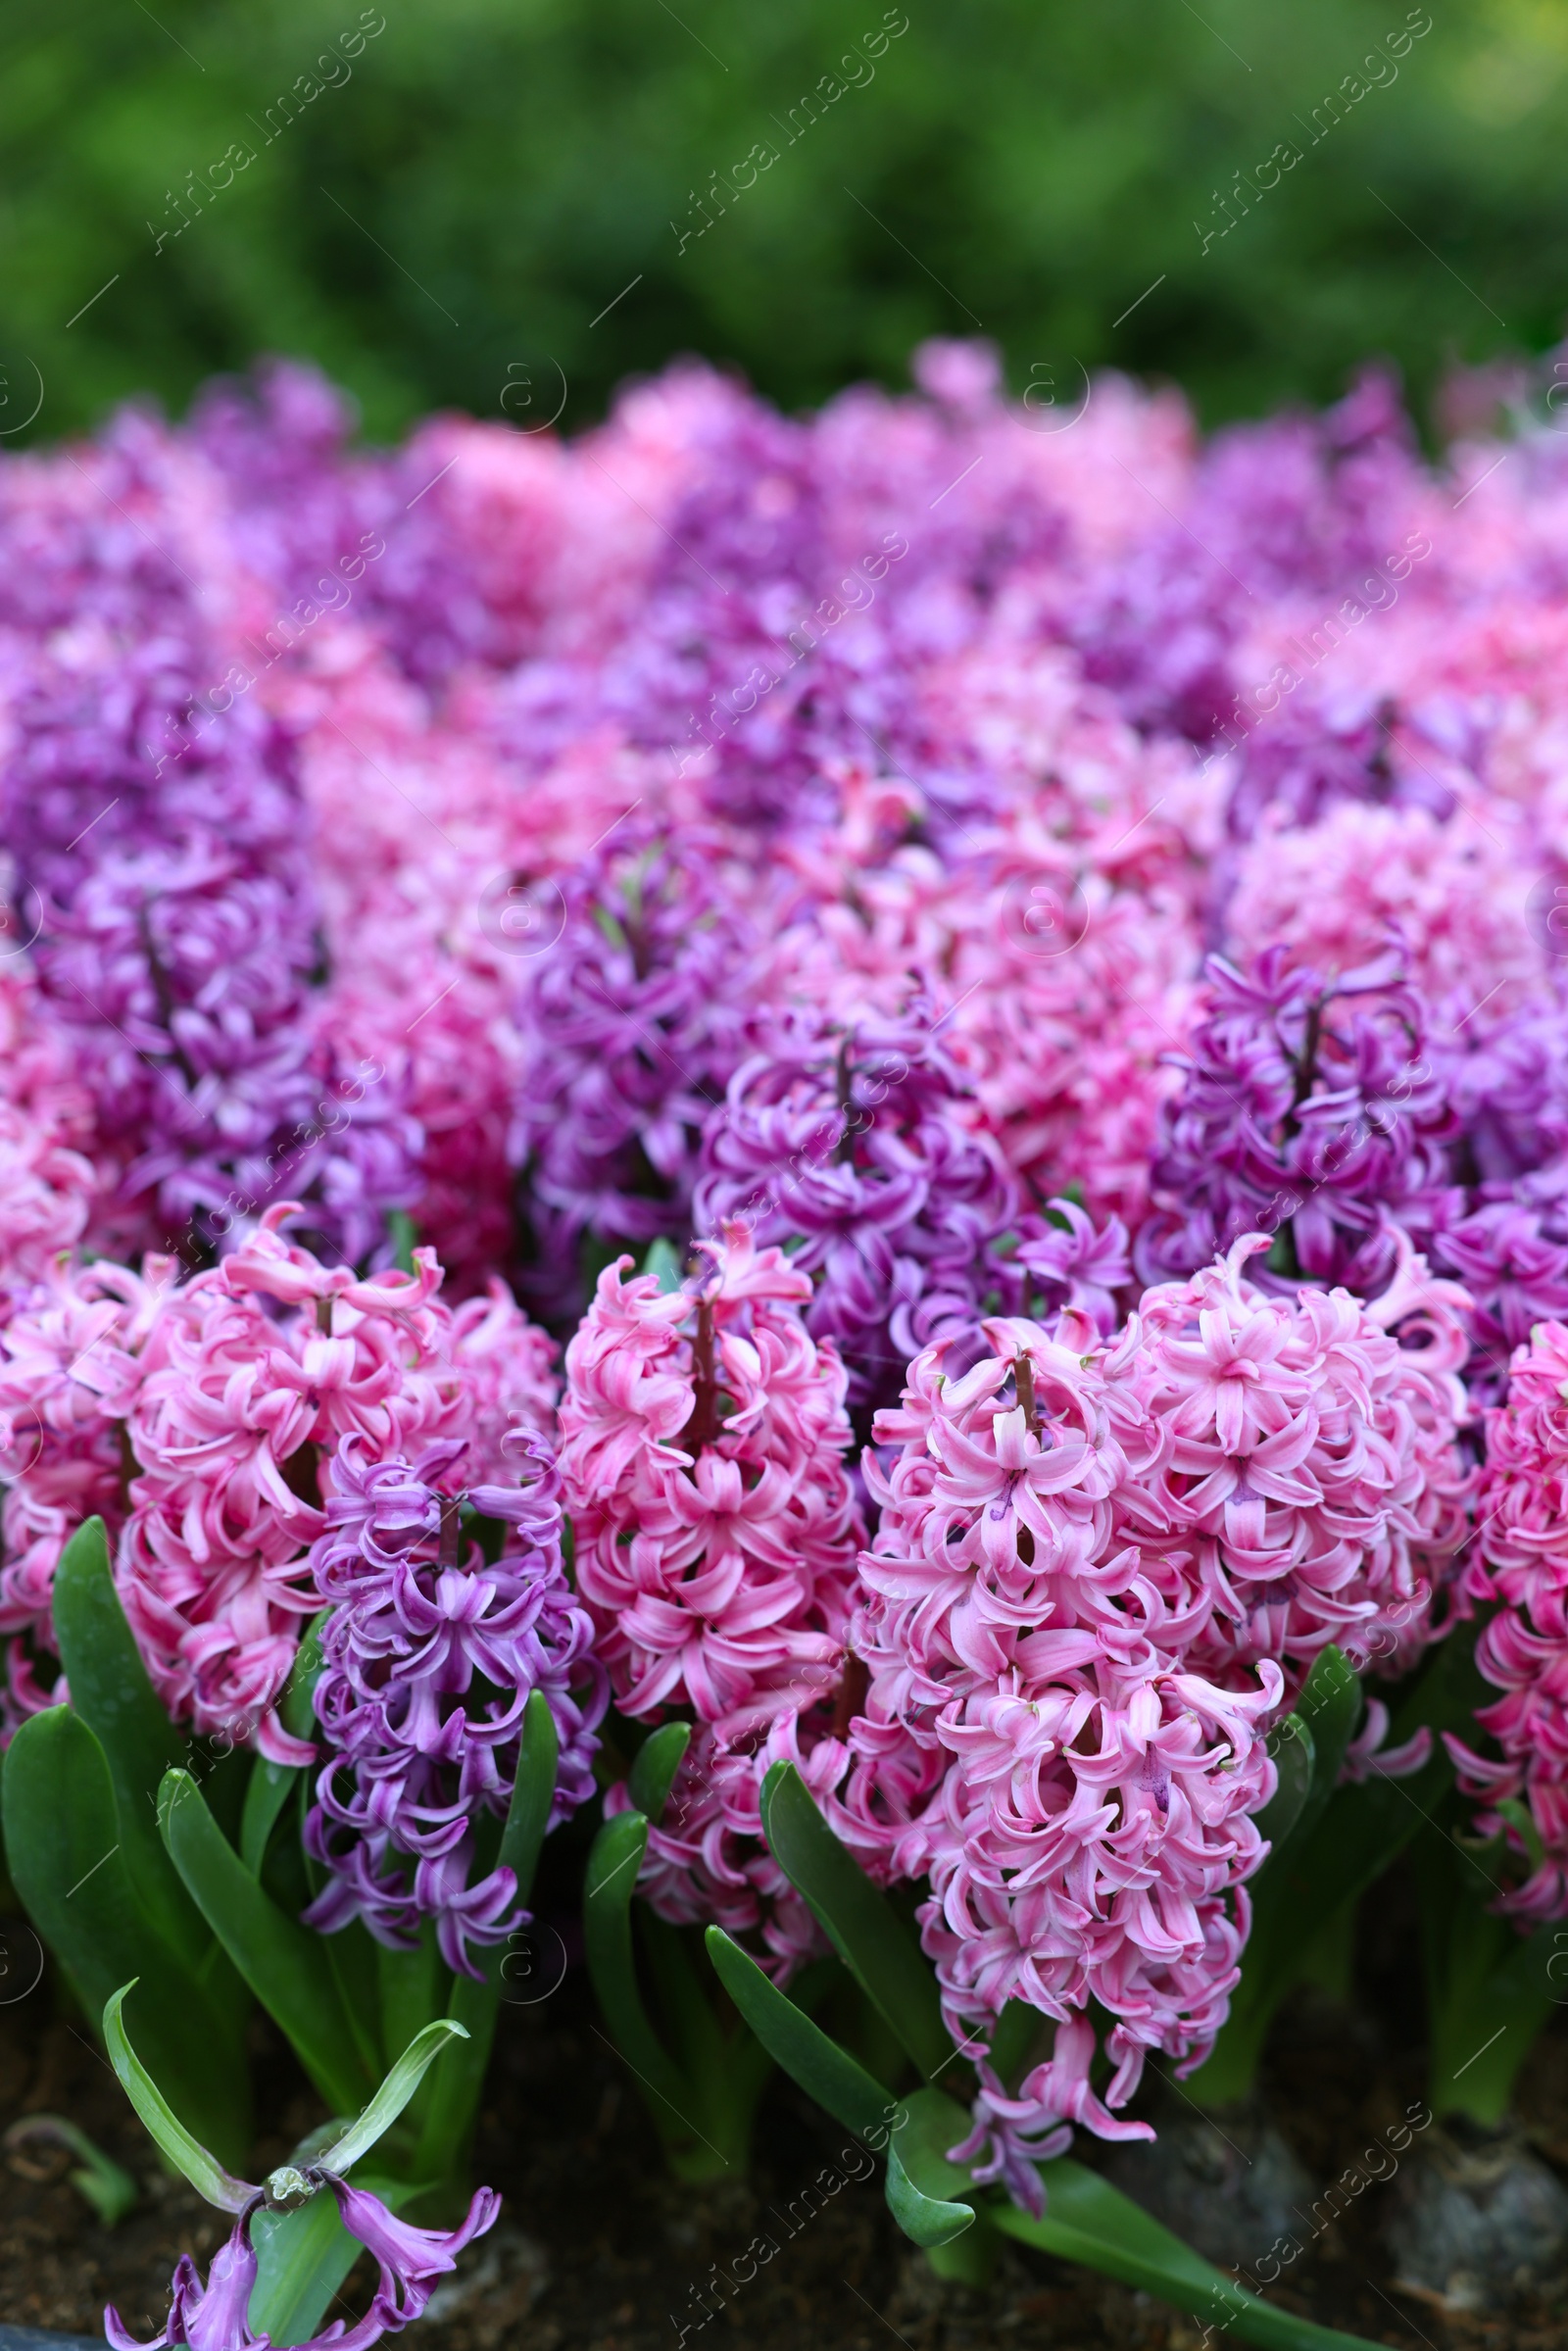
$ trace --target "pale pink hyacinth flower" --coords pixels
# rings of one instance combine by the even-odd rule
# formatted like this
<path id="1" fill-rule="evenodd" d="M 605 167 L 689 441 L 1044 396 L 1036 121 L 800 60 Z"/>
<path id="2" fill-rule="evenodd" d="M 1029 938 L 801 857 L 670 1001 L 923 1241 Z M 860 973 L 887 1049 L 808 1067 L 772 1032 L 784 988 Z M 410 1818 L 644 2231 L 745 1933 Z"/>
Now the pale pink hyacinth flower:
<path id="1" fill-rule="evenodd" d="M 954 2037 L 979 2055 L 983 2087 L 963 2158 L 1038 2206 L 1037 2159 L 1066 2144 L 1060 2126 L 1076 2120 L 1105 2138 L 1148 2134 L 1120 2117 L 1151 2048 L 1197 2064 L 1222 2022 L 1249 1924 L 1244 1885 L 1266 1850 L 1251 1818 L 1273 1791 L 1275 1773 L 1262 1739 L 1285 1687 L 1278 1664 L 1265 1660 L 1248 1690 L 1222 1690 L 1184 1664 L 1204 1613 L 1190 1596 L 1174 1611 L 1116 1526 L 1115 1500 L 1125 1484 L 1156 1466 L 1168 1441 L 1156 1421 L 1112 1396 L 1095 1328 L 1069 1311 L 1051 1329 L 1016 1319 L 987 1322 L 990 1354 L 961 1379 L 944 1380 L 940 1347 L 916 1360 L 903 1408 L 878 1421 L 883 1460 L 867 1455 L 867 1484 L 882 1505 L 881 1532 L 860 1564 L 868 1597 L 852 1636 L 871 1677 L 862 1717 L 851 1726 L 849 1782 L 829 1814 L 879 1876 L 929 1876 L 920 1926 Z M 1010 2095 L 988 2066 L 989 2039 L 1004 2006 L 1016 1997 L 1057 2025 L 1052 2050 Z M 1091 1998 L 1107 2011 L 1114 2078 L 1102 2096 L 1089 2083 Z"/>
<path id="2" fill-rule="evenodd" d="M 360 1277 L 286 1240 L 282 1229 L 294 1208 L 281 1202 L 227 1259 L 167 1295 L 147 1339 L 124 1429 L 137 1467 L 116 1570 L 121 1598 L 157 1690 L 175 1721 L 254 1740 L 271 1760 L 305 1763 L 314 1751 L 285 1733 L 274 1709 L 297 1647 L 301 1619 L 317 1607 L 307 1552 L 323 1528 L 318 1463 L 349 1433 L 363 1439 L 370 1461 L 416 1454 L 442 1437 L 464 1442 L 459 1483 L 497 1481 L 504 1472 L 500 1442 L 510 1422 L 540 1429 L 551 1411 L 550 1345 L 496 1283 L 490 1296 L 450 1310 L 438 1297 L 443 1275 L 430 1249 L 416 1250 L 416 1272 Z"/>

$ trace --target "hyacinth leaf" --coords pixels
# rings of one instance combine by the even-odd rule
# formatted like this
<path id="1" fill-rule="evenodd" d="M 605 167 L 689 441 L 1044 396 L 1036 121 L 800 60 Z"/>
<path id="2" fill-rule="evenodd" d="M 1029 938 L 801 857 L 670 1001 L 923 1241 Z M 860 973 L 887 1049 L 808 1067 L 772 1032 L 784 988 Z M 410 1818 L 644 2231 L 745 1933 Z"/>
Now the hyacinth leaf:
<path id="1" fill-rule="evenodd" d="M 880 2146 L 902 2109 L 880 2082 L 776 1987 L 759 1965 L 722 1929 L 710 1926 L 706 1933 L 707 1948 L 723 1984 L 760 2042 L 779 2066 L 844 2127 Z"/>
<path id="2" fill-rule="evenodd" d="M 306 2342 L 318 2331 L 332 2302 L 364 2248 L 344 2228 L 334 2195 L 325 2189 L 288 2214 L 260 2209 L 251 2223 L 251 2240 L 258 2257 L 258 2277 L 250 2298 L 249 2319 L 253 2334 L 266 2334 L 277 2351 Z M 376 2196 L 395 2213 L 427 2191 L 426 2186 L 365 2174 L 353 2183 Z"/>
<path id="3" fill-rule="evenodd" d="M 633 1806 L 656 1826 L 662 1819 L 673 1782 L 690 1741 L 691 1725 L 672 1721 L 655 1731 L 637 1751 L 628 1776 L 628 1792 Z"/>
<path id="4" fill-rule="evenodd" d="M 512 1941 L 511 1937 L 476 1954 L 483 1981 L 461 1975 L 452 1980 L 447 2016 L 467 2034 L 466 2045 L 453 2050 L 428 2086 L 415 2166 L 422 2175 L 441 2180 L 461 2176 L 482 2090 Z M 559 1751 L 555 1721 L 543 1691 L 534 1690 L 525 1708 L 516 1774 L 496 1859 L 515 1875 L 518 1902 L 527 1903 L 555 1798 Z"/>
<path id="5" fill-rule="evenodd" d="M 185 1761 L 186 1749 L 151 1685 L 113 1583 L 103 1520 L 87 1519 L 68 1543 L 56 1574 L 52 1601 L 55 1633 L 74 1709 L 97 1739 L 107 1762 L 115 1794 L 120 1849 L 143 1909 L 164 1938 L 196 1965 L 212 1946 L 211 1933 L 178 1878 L 157 1833 L 156 1795 L 165 1771 Z"/>
<path id="6" fill-rule="evenodd" d="M 944 2024 L 935 1975 L 906 1927 L 827 1825 L 795 1766 L 783 1761 L 768 1770 L 760 1801 L 763 1834 L 772 1854 L 810 1908 L 842 1959 L 927 2081 L 954 2065 L 954 2043 Z"/>
<path id="7" fill-rule="evenodd" d="M 1300 1824 L 1312 1787 L 1316 1747 L 1309 1727 L 1301 1716 L 1294 1713 L 1278 1725 L 1268 1739 L 1268 1750 L 1276 1766 L 1278 1784 L 1273 1797 L 1255 1818 L 1258 1831 L 1269 1843 L 1272 1855 L 1279 1852 Z"/>
<path id="8" fill-rule="evenodd" d="M 217 2001 L 148 1919 L 120 1847 L 120 1826 L 109 1767 L 99 1740 L 72 1708 L 60 1705 L 24 1722 L 5 1756 L 3 1789 L 5 1845 L 12 1879 L 35 1929 L 62 1962 L 89 2017 L 98 2018 L 115 1990 L 136 1977 L 143 1979 L 137 2007 L 140 2033 L 159 2074 L 204 2139 L 231 2161 L 241 2156 L 249 2135 L 249 2084 L 240 2033 L 230 2005 Z"/>
<path id="9" fill-rule="evenodd" d="M 1017 1998 L 1009 1998 L 1004 2004 L 992 2033 L 988 2059 L 998 2078 L 1004 2084 L 1012 2085 L 1020 2079 L 1047 2021 L 1037 2009 Z"/>
<path id="10" fill-rule="evenodd" d="M 972 2227 L 976 2217 L 973 2204 L 960 2200 L 963 2191 L 974 2192 L 968 2172 L 949 2159 L 946 2150 L 970 2134 L 971 2123 L 962 2108 L 941 2091 L 929 2088 L 914 2093 L 905 2102 L 908 2120 L 889 2140 L 885 2193 L 889 2210 L 906 2236 L 924 2249 L 947 2246 Z"/>
<path id="11" fill-rule="evenodd" d="M 40 2139 L 63 2147 L 77 2158 L 78 2167 L 69 2175 L 72 2183 L 107 2227 L 115 2227 L 136 2207 L 140 2194 L 135 2180 L 68 2118 L 42 2113 L 30 2113 L 10 2128 L 1 2142 L 8 2151 Z"/>
<path id="12" fill-rule="evenodd" d="M 657 1237 L 651 1245 L 644 1258 L 641 1270 L 644 1275 L 653 1275 L 658 1281 L 661 1295 L 669 1295 L 682 1287 L 682 1267 L 680 1257 L 672 1243 L 666 1237 Z"/>
<path id="13" fill-rule="evenodd" d="M 1263 2351 L 1376 2351 L 1365 2338 L 1349 2335 L 1301 2319 L 1242 2288 L 1098 2174 L 1064 2157 L 1039 2166 L 1047 2198 L 1045 2214 L 1038 2220 L 1009 2203 L 987 2204 L 985 2217 L 1001 2231 L 1060 2259 L 1076 2262 L 1145 2291 Z"/>
<path id="14" fill-rule="evenodd" d="M 537 1690 L 531 1692 L 525 1709 L 515 1775 L 498 1858 L 500 1865 L 513 1869 L 519 1903 L 528 1901 L 555 1800 L 559 1759 L 559 1737 L 545 1692 Z"/>
<path id="15" fill-rule="evenodd" d="M 193 1779 L 182 1770 L 167 1773 L 159 1798 L 159 1826 L 172 1859 L 192 1896 L 246 1983 L 283 2031 L 321 2095 L 338 2112 L 354 2111 L 374 2090 L 374 2082 L 319 1940 L 272 1901 L 218 1829 Z"/>
<path id="16" fill-rule="evenodd" d="M 272 1831 L 302 1774 L 303 1767 L 278 1763 L 259 1754 L 246 1790 L 240 1837 L 241 1857 L 253 1876 L 261 1876 Z M 301 1642 L 277 1710 L 285 1728 L 295 1738 L 308 1739 L 315 1729 L 314 1690 L 322 1666 L 321 1637 L 326 1611 L 316 1617 Z"/>
<path id="17" fill-rule="evenodd" d="M 1303 1840 L 1312 1831 L 1334 1794 L 1346 1750 L 1361 1711 L 1362 1693 L 1357 1678 L 1343 1652 L 1331 1644 L 1317 1656 L 1293 1710 L 1310 1733 L 1313 1754 L 1308 1793 L 1294 1833 Z"/>
<path id="18" fill-rule="evenodd" d="M 468 2039 L 466 2029 L 455 2020 L 444 2018 L 436 2020 L 414 2037 L 350 2129 L 320 2154 L 319 2161 L 327 2168 L 344 2175 L 364 2157 L 406 2109 L 429 2067 L 452 2039 Z"/>
<path id="19" fill-rule="evenodd" d="M 1500 2125 L 1508 2111 L 1519 2072 L 1560 1996 L 1550 1971 L 1560 1954 L 1560 1924 L 1549 1921 L 1526 1938 L 1494 1908 L 1502 1885 L 1495 1870 L 1505 1848 L 1501 1837 L 1490 1846 L 1472 1846 L 1442 1833 L 1420 1837 L 1415 1852 L 1428 2008 L 1428 2099 L 1435 2116 L 1460 2112 L 1487 2129 Z"/>
<path id="20" fill-rule="evenodd" d="M 708 2142 L 692 2116 L 698 2093 L 668 2054 L 649 2018 L 638 1984 L 631 1926 L 631 1902 L 648 1841 L 648 1822 L 640 1813 L 627 1811 L 604 1823 L 589 1853 L 582 1923 L 587 1961 L 596 1993 L 616 2046 L 649 2094 L 650 2111 L 673 2158 L 682 2150 L 700 2167 L 699 2149 Z M 729 2169 L 728 2160 L 718 2153 L 718 2168 Z"/>
<path id="21" fill-rule="evenodd" d="M 133 1979 L 111 1994 L 103 2009 L 103 2033 L 112 2066 L 142 2123 L 168 2161 L 216 2208 L 231 2213 L 239 2213 L 257 2192 L 253 2186 L 229 2174 L 212 2153 L 179 2121 L 131 2046 L 122 2019 L 123 2002 L 140 1981 Z"/>

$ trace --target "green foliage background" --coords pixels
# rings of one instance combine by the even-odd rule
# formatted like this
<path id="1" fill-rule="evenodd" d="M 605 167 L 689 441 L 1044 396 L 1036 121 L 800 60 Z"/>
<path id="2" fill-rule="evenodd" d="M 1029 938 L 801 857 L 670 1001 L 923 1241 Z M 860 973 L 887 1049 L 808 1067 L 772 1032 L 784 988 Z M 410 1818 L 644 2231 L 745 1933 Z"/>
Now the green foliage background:
<path id="1" fill-rule="evenodd" d="M 498 416 L 509 367 L 554 407 L 564 372 L 566 428 L 599 415 L 618 380 L 687 350 L 736 365 L 786 406 L 811 402 L 862 373 L 902 382 L 910 346 L 924 334 L 985 331 L 1004 347 L 1010 374 L 1110 364 L 1182 381 L 1207 419 L 1334 392 L 1368 354 L 1392 354 L 1420 403 L 1448 363 L 1554 342 L 1568 307 L 1568 7 L 1560 0 L 1431 0 L 1432 29 L 1224 240 L 1200 246 L 1220 190 L 1268 156 L 1405 16 L 1404 0 L 906 0 L 909 30 L 793 146 L 772 126 L 882 15 L 882 0 L 381 0 L 387 28 L 288 128 L 263 146 L 257 119 L 359 15 L 358 0 L 0 1 L 0 340 L 12 447 L 92 423 L 115 399 L 148 390 L 176 412 L 202 377 L 270 350 L 312 357 L 356 393 L 377 437 L 435 405 Z M 165 198 L 248 136 L 257 161 L 159 253 L 153 229 L 175 219 Z M 769 137 L 780 161 L 682 252 L 693 195 Z M 23 428 L 37 367 L 45 387 L 37 421 Z"/>

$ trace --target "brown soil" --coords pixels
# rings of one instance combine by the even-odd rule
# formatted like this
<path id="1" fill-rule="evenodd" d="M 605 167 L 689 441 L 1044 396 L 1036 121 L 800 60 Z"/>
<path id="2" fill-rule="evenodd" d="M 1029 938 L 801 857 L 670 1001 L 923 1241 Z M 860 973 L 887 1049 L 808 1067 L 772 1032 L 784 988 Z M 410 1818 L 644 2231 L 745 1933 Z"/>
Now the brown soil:
<path id="1" fill-rule="evenodd" d="M 481 2121 L 477 2175 L 503 2191 L 505 2213 L 419 2330 L 423 2351 L 676 2351 L 684 2326 L 695 2344 L 703 2282 L 729 2271 L 760 2229 L 779 2240 L 779 2255 L 726 2300 L 706 2341 L 752 2351 L 1197 2351 L 1201 2329 L 1146 2297 L 1010 2247 L 986 2293 L 941 2283 L 890 2224 L 876 2180 L 848 2186 L 792 2236 L 778 2217 L 836 2153 L 842 2135 L 786 2084 L 763 2110 L 755 2179 L 686 2189 L 667 2179 L 631 2077 L 600 2035 L 591 1997 L 576 1968 L 550 2001 L 504 2012 L 491 2102 Z M 0 2127 L 38 2110 L 68 2115 L 138 2178 L 144 2201 L 117 2230 L 103 2229 L 64 2178 L 69 2162 L 33 2145 L 0 2162 L 0 2321 L 93 2334 L 109 2299 L 138 2334 L 162 2327 L 172 2262 L 186 2248 L 205 2261 L 220 2236 L 220 2218 L 158 2170 L 111 2073 L 49 1971 L 29 1995 L 0 2007 Z M 1312 1997 L 1296 2005 L 1276 2033 L 1264 2087 L 1272 2114 L 1315 2179 L 1336 2177 L 1376 2128 L 1422 2089 L 1418 2048 L 1402 2046 L 1398 2018 L 1373 2023 Z M 1317 2321 L 1418 2351 L 1566 2351 L 1568 2315 L 1538 2306 L 1497 2322 L 1451 2317 L 1401 2292 L 1390 2275 L 1375 2188 L 1326 2232 L 1274 2295 Z M 286 2049 L 261 2026 L 255 2047 L 263 2131 L 257 2160 L 272 2164 L 320 2117 Z M 1537 2149 L 1568 2173 L 1568 2021 L 1540 2045 L 1520 2100 Z"/>

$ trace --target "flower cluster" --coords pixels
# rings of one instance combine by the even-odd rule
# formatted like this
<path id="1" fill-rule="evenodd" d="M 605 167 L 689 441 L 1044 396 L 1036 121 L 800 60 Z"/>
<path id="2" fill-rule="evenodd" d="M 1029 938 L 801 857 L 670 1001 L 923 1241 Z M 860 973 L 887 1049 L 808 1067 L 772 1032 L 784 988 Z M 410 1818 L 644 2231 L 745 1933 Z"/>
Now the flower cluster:
<path id="1" fill-rule="evenodd" d="M 1477 1664 L 1500 1696 L 1478 1711 L 1477 1720 L 1501 1754 L 1477 1753 L 1475 1743 L 1449 1734 L 1447 1741 L 1468 1791 L 1481 1800 L 1480 1825 L 1487 1834 L 1505 1836 L 1511 1853 L 1525 1865 L 1523 1879 L 1502 1895 L 1500 1907 L 1530 1925 L 1568 1915 L 1568 1709 L 1563 1663 L 1568 1641 L 1568 1327 L 1555 1320 L 1544 1322 L 1513 1359 L 1505 1401 L 1488 1413 L 1486 1465 L 1477 1499 L 1477 1542 L 1463 1578 L 1463 1597 L 1472 1606 L 1496 1603 L 1477 1641 Z"/>
<path id="2" fill-rule="evenodd" d="M 500 1863 L 470 1883 L 482 1824 L 505 1816 L 515 1777 L 523 1713 L 535 1689 L 548 1698 L 560 1751 L 551 1825 L 568 1817 L 592 1790 L 592 1759 L 609 1690 L 586 1612 L 572 1600 L 562 1566 L 559 1481 L 543 1442 L 525 1431 L 516 1434 L 530 1476 L 523 1486 L 474 1486 L 466 1497 L 474 1513 L 507 1529 L 498 1558 L 490 1562 L 470 1537 L 465 1551 L 460 1496 L 440 1489 L 467 1449 L 461 1439 L 436 1442 L 412 1463 L 401 1455 L 374 1459 L 362 1433 L 345 1434 L 331 1462 L 326 1530 L 310 1551 L 311 1598 L 329 1611 L 320 1637 L 324 1666 L 315 1691 L 315 1711 L 329 1751 L 306 1829 L 306 1847 L 332 1877 L 305 1917 L 327 1933 L 360 1916 L 378 1940 L 405 1947 L 420 1917 L 434 1918 L 441 1953 L 455 1970 L 473 1971 L 465 1944 L 503 1941 L 520 1922 L 513 1870 Z"/>
<path id="3" fill-rule="evenodd" d="M 667 1294 L 652 1274 L 626 1280 L 624 1259 L 602 1274 L 593 1305 L 566 1352 L 560 1465 L 574 1529 L 576 1580 L 593 1615 L 619 1711 L 635 1720 L 687 1711 L 699 1727 L 673 1792 L 669 1826 L 651 1833 L 649 1889 L 669 1917 L 725 1916 L 735 1925 L 756 1925 L 762 1897 L 784 1898 L 783 1879 L 759 1843 L 758 1790 L 774 1753 L 807 1754 L 823 1733 L 823 1704 L 840 1680 L 861 1522 L 843 1458 L 852 1439 L 845 1406 L 846 1375 L 832 1342 L 813 1340 L 805 1324 L 812 1283 L 738 1221 L 703 1249 L 709 1266 Z M 802 1906 L 791 1897 L 766 1938 L 776 1957 L 796 1956 L 809 1939 Z"/>
<path id="4" fill-rule="evenodd" d="M 1019 1219 L 1016 1189 L 996 1146 L 964 1120 L 968 1088 L 927 1024 L 874 1020 L 836 1031 L 818 1020 L 798 1017 L 769 1036 L 733 1075 L 722 1113 L 708 1122 L 693 1216 L 700 1231 L 715 1231 L 732 1216 L 744 1219 L 761 1242 L 790 1246 L 793 1264 L 815 1279 L 806 1323 L 815 1337 L 834 1340 L 849 1370 L 851 1403 L 861 1407 L 893 1400 L 909 1358 L 940 1336 L 975 1330 L 987 1305 L 1001 1303 L 1006 1276 L 996 1249 Z"/>
<path id="5" fill-rule="evenodd" d="M 370 452 L 329 385 L 287 365 L 210 390 L 180 427 L 129 411 L 77 453 L 0 459 L 0 1393 L 2 1735 L 56 1692 L 50 1604 L 61 1549 L 87 1514 L 106 1520 L 124 1613 L 170 1715 L 314 1770 L 318 1927 L 359 1919 L 395 1945 L 429 1919 L 456 1967 L 518 1917 L 497 1843 L 528 1694 L 546 1695 L 562 1748 L 561 1811 L 585 1802 L 601 1714 L 692 1727 L 642 1885 L 666 1919 L 724 1922 L 782 1979 L 818 1933 L 760 1837 L 762 1775 L 787 1759 L 879 1876 L 915 1878 L 951 2022 L 984 2050 L 1009 1997 L 1039 2009 L 1043 2039 L 1005 2079 L 984 2054 L 970 2157 L 1022 2197 L 1070 2120 L 1116 2134 L 1148 2052 L 1195 2062 L 1220 2026 L 1246 1935 L 1270 1723 L 1328 1642 L 1391 1675 L 1485 1602 L 1480 1657 L 1500 1693 L 1462 1745 L 1465 1778 L 1531 1872 L 1509 1904 L 1525 1919 L 1568 1914 L 1557 1391 L 1568 1369 L 1568 440 L 1543 427 L 1427 462 L 1382 375 L 1329 410 L 1199 436 L 1177 396 L 1106 378 L 1069 434 L 1008 398 L 995 353 L 942 342 L 917 353 L 909 395 L 862 387 L 793 418 L 695 362 L 633 385 L 581 442 L 443 416 Z M 320 1754 L 285 1731 L 277 1706 L 307 1615 L 327 1607 Z M 1347 1770 L 1393 1769 L 1374 1700 Z M 187 2278 L 174 2330 L 212 2331 Z"/>
<path id="6" fill-rule="evenodd" d="M 922 1928 L 956 2037 L 985 2039 L 1008 1998 L 1023 1998 L 1065 2029 L 1014 2099 L 984 2074 L 995 2163 L 1019 2187 L 1036 2131 L 1071 2117 L 1111 2137 L 1142 2128 L 1117 2121 L 1150 2048 L 1198 2063 L 1223 2019 L 1248 1925 L 1243 1883 L 1263 1855 L 1252 1819 L 1274 1785 L 1261 1739 L 1282 1699 L 1330 1641 L 1360 1656 L 1407 1661 L 1430 1634 L 1434 1593 L 1464 1536 L 1465 1474 L 1455 1444 L 1465 1342 L 1450 1286 L 1430 1283 L 1408 1250 L 1380 1309 L 1368 1311 L 1343 1289 L 1276 1298 L 1244 1277 L 1265 1237 L 1251 1235 L 1189 1283 L 1158 1286 L 1108 1342 L 1069 1306 L 1053 1323 L 992 1319 L 983 1361 L 954 1378 L 942 1343 L 915 1359 L 902 1406 L 877 1421 L 887 1465 L 868 1456 L 867 1482 L 882 1510 L 852 1642 L 871 1673 L 839 1817 L 882 1874 L 930 1878 Z M 1081 2018 L 1092 1998 L 1110 2016 L 1115 2079 L 1102 2097 L 1091 2091 Z"/>

